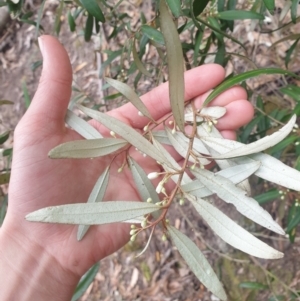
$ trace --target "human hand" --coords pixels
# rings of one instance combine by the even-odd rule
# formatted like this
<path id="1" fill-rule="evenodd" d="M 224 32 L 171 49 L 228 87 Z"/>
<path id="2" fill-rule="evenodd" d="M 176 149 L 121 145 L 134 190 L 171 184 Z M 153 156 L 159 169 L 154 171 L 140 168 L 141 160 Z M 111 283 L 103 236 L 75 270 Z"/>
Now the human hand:
<path id="1" fill-rule="evenodd" d="M 40 38 L 43 57 L 43 70 L 38 89 L 27 112 L 19 123 L 15 131 L 14 153 L 9 191 L 9 205 L 6 218 L 0 233 L 0 237 L 12 238 L 21 247 L 25 253 L 29 250 L 35 256 L 48 256 L 53 262 L 51 269 L 58 269 L 65 277 L 57 276 L 60 280 L 69 278 L 68 286 L 73 287 L 86 270 L 96 262 L 122 247 L 129 240 L 129 229 L 127 224 L 111 224 L 92 227 L 84 239 L 80 243 L 76 239 L 77 227 L 66 225 L 32 223 L 25 221 L 24 217 L 29 213 L 44 207 L 73 203 L 84 203 L 88 198 L 89 194 L 99 175 L 106 167 L 110 161 L 109 156 L 93 160 L 85 159 L 74 160 L 70 159 L 58 160 L 48 159 L 48 152 L 56 146 L 64 142 L 81 139 L 80 135 L 65 126 L 64 119 L 71 93 L 72 72 L 68 56 L 61 44 L 54 37 L 44 36 Z M 246 99 L 246 92 L 240 87 L 235 87 L 228 90 L 214 100 L 212 104 L 226 107 L 227 111 L 226 115 L 219 120 L 217 127 L 226 138 L 235 139 L 235 130 L 250 121 L 253 116 L 253 109 L 251 105 Z M 225 75 L 223 68 L 218 65 L 207 65 L 185 72 L 186 100 L 195 99 L 195 103 L 198 108 L 208 95 L 210 90 L 222 81 Z M 118 183 L 118 189 L 109 185 L 106 196 L 106 200 L 138 200 L 139 196 L 131 179 L 130 172 L 125 170 L 121 173 L 116 172 L 125 159 L 121 154 L 111 167 L 110 174 L 111 183 Z M 158 119 L 170 112 L 167 84 L 163 84 L 141 97 L 154 119 Z M 149 120 L 138 116 L 137 111 L 130 103 L 108 113 L 114 117 L 127 123 L 138 130 L 143 128 Z M 138 161 L 146 171 L 152 171 L 158 169 L 155 161 L 146 159 Z M 91 123 L 102 132 L 104 128 L 95 122 Z M 58 273 L 52 272 L 53 278 Z"/>

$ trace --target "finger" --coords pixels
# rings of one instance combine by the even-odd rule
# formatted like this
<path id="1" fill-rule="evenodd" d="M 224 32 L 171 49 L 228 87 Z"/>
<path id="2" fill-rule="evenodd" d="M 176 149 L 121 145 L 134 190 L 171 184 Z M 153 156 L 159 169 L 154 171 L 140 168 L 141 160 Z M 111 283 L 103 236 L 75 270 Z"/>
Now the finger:
<path id="1" fill-rule="evenodd" d="M 53 126 L 59 126 L 62 130 L 64 127 L 64 119 L 71 94 L 72 74 L 72 70 L 69 58 L 66 51 L 56 38 L 49 36 L 43 36 L 39 38 L 39 43 L 43 58 L 43 69 L 37 91 L 28 110 L 23 118 L 33 121 L 31 124 L 37 124 L 45 129 L 49 128 L 53 128 Z"/>
<path id="2" fill-rule="evenodd" d="M 185 101 L 192 99 L 208 91 L 220 83 L 224 79 L 225 73 L 224 69 L 220 65 L 214 64 L 208 64 L 186 71 L 185 74 Z M 164 83 L 141 97 L 153 118 L 157 120 L 167 114 L 171 111 L 170 105 L 168 83 Z M 136 108 L 130 103 L 129 103 L 113 111 L 110 114 L 115 117 L 127 120 L 133 127 L 140 128 L 144 127 L 149 121 L 149 119 L 139 116 Z"/>
<path id="3" fill-rule="evenodd" d="M 217 128 L 220 130 L 235 130 L 245 125 L 252 120 L 252 119 L 254 115 L 254 109 L 252 105 L 249 101 L 245 100 L 237 100 L 233 102 L 232 102 L 227 105 L 225 105 L 226 111 L 226 113 L 222 118 L 218 119 Z"/>
<path id="4" fill-rule="evenodd" d="M 239 86 L 235 86 L 227 90 L 214 99 L 208 106 L 221 106 L 226 108 L 226 113 L 223 117 L 218 120 L 217 128 L 220 130 L 234 130 L 246 124 L 253 118 L 254 114 L 254 109 L 252 105 L 247 99 L 247 95 L 246 90 Z M 200 108 L 202 104 L 208 96 L 210 92 L 209 92 L 202 95 L 195 99 L 195 104 L 197 108 Z"/>
<path id="5" fill-rule="evenodd" d="M 210 101 L 209 106 L 225 106 L 230 103 L 236 100 L 243 99 L 247 99 L 247 93 L 243 87 L 239 86 L 235 86 L 231 88 L 230 88 L 219 95 L 211 102 Z M 195 98 L 195 104 L 197 108 L 201 107 L 203 103 L 211 92 L 212 91 L 209 91 Z"/>

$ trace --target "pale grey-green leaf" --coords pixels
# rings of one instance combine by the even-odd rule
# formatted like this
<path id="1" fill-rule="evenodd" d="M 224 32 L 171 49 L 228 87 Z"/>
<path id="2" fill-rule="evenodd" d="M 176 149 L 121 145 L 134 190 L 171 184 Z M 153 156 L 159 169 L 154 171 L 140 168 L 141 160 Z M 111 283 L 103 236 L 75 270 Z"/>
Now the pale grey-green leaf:
<path id="1" fill-rule="evenodd" d="M 263 153 L 259 153 L 243 157 L 236 158 L 231 160 L 232 164 L 237 164 L 250 163 L 254 161 L 254 160 L 260 162 L 261 164 L 260 168 L 255 172 L 255 175 L 264 179 L 293 190 L 300 191 L 300 172 L 286 165 L 272 156 Z M 212 154 L 216 154 L 217 149 L 219 154 L 226 153 L 239 147 L 242 145 L 240 142 L 223 139 L 212 137 L 200 137 L 203 141 L 211 150 L 215 150 L 215 153 Z M 216 160 L 219 162 L 224 160 Z"/>
<path id="2" fill-rule="evenodd" d="M 103 173 L 100 176 L 96 182 L 88 199 L 87 203 L 91 203 L 100 202 L 102 201 L 106 191 L 108 183 L 109 175 L 109 168 L 107 167 Z M 84 236 L 87 232 L 89 228 L 89 226 L 85 225 L 79 225 L 77 233 L 77 240 L 80 241 Z"/>
<path id="3" fill-rule="evenodd" d="M 69 110 L 68 109 L 65 118 L 65 122 L 73 129 L 83 137 L 87 139 L 93 139 L 102 138 L 102 135 L 93 127 L 87 122 L 81 118 L 76 115 L 76 114 Z"/>
<path id="4" fill-rule="evenodd" d="M 130 164 L 130 167 L 136 187 L 143 201 L 146 203 L 147 199 L 151 198 L 153 203 L 157 203 L 160 202 L 159 196 L 156 192 L 155 188 L 152 183 L 148 178 L 147 175 L 140 165 L 132 158 L 128 156 L 128 160 Z M 159 211 L 157 211 L 152 213 L 153 217 L 157 219 L 160 215 Z"/>
<path id="5" fill-rule="evenodd" d="M 179 252 L 195 275 L 214 295 L 222 300 L 227 300 L 227 297 L 222 285 L 214 271 L 209 263 L 205 257 L 193 241 L 192 241 L 185 235 L 173 227 L 168 225 L 167 228 L 173 242 L 177 248 Z"/>
<path id="6" fill-rule="evenodd" d="M 268 212 L 261 207 L 259 205 L 257 201 L 245 195 L 245 192 L 237 187 L 229 180 L 219 175 L 217 175 L 207 170 L 195 168 L 192 172 L 207 188 L 218 195 L 222 199 L 226 202 L 233 204 L 240 213 L 257 223 L 266 228 L 277 233 L 281 234 L 285 234 L 284 230 L 276 223 Z"/>
<path id="7" fill-rule="evenodd" d="M 122 139 L 112 138 L 99 138 L 101 139 L 80 140 L 72 141 L 64 143 L 56 147 L 49 152 L 49 157 L 52 158 L 93 158 L 110 154 L 120 149 L 126 145 L 128 142 Z"/>
<path id="8" fill-rule="evenodd" d="M 169 140 L 176 151 L 184 158 L 188 157 L 189 145 L 189 140 L 183 133 L 175 131 L 173 134 L 171 129 L 165 126 L 165 130 L 167 134 Z M 202 157 L 197 151 L 193 149 L 193 153 L 197 158 L 197 162 L 199 162 L 203 165 L 207 165 L 212 161 L 206 160 L 208 159 Z M 196 159 L 193 156 L 189 155 L 189 161 L 196 163 Z"/>
<path id="9" fill-rule="evenodd" d="M 226 114 L 226 108 L 224 107 L 212 106 L 210 107 L 203 107 L 200 112 L 199 115 L 210 119 L 218 119 L 222 117 Z"/>
<path id="10" fill-rule="evenodd" d="M 166 157 L 168 164 L 162 163 L 162 165 L 165 171 L 169 172 L 173 172 L 180 171 L 181 169 L 181 167 L 169 153 L 159 142 L 154 139 L 153 140 L 153 145 Z M 192 181 L 190 177 L 184 172 L 181 183 L 184 184 Z M 179 176 L 178 174 L 175 174 L 171 176 L 171 179 L 176 183 L 177 183 Z"/>
<path id="11" fill-rule="evenodd" d="M 58 206 L 49 207 L 38 210 L 31 213 L 26 216 L 26 220 L 31 221 L 53 223 L 74 224 L 95 225 L 126 221 L 151 213 L 157 210 L 157 206 L 153 204 L 135 201 L 106 201 L 108 202 L 71 204 Z"/>
<path id="12" fill-rule="evenodd" d="M 260 162 L 253 161 L 249 163 L 245 164 L 236 165 L 220 171 L 215 174 L 220 175 L 230 180 L 232 183 L 237 184 L 243 181 L 256 171 L 260 166 Z M 196 179 L 188 183 L 181 186 L 181 187 L 184 192 L 200 198 L 205 198 L 215 193 L 205 187 L 201 181 Z"/>
<path id="13" fill-rule="evenodd" d="M 260 139 L 260 140 L 254 142 L 247 145 L 244 145 L 238 148 L 227 153 L 225 153 L 214 158 L 219 159 L 223 158 L 226 159 L 231 158 L 248 155 L 251 154 L 260 152 L 275 145 L 284 139 L 292 130 L 295 124 L 297 116 L 293 114 L 293 116 L 288 123 L 279 130 L 271 135 Z"/>
<path id="14" fill-rule="evenodd" d="M 208 150 L 201 140 L 196 137 L 194 137 L 193 146 L 193 150 L 197 151 L 198 153 L 206 155 L 210 155 L 209 151 Z"/>
<path id="15" fill-rule="evenodd" d="M 233 182 L 235 184 L 242 182 L 258 170 L 261 165 L 261 163 L 257 161 L 253 162 L 248 162 L 250 163 L 236 165 L 222 170 L 216 173 L 216 174 L 226 178 Z"/>
<path id="16" fill-rule="evenodd" d="M 90 117 L 98 121 L 108 128 L 116 133 L 122 137 L 142 152 L 146 154 L 154 159 L 159 162 L 166 162 L 166 158 L 146 139 L 131 127 L 115 118 L 103 113 L 81 106 L 79 106 L 80 110 L 81 110 Z"/>
<path id="17" fill-rule="evenodd" d="M 130 101 L 142 114 L 152 120 L 153 120 L 152 117 L 144 103 L 142 101 L 134 91 L 131 87 L 124 83 L 110 78 L 105 78 L 106 81 L 123 95 L 124 95 L 126 99 Z"/>
<path id="18" fill-rule="evenodd" d="M 184 131 L 184 66 L 183 55 L 181 43 L 178 34 L 177 29 L 174 23 L 171 15 L 168 10 L 165 0 L 161 0 L 159 5 L 160 17 L 160 25 L 165 42 L 166 47 L 168 67 L 169 83 L 169 90 L 170 100 L 172 111 L 176 124 L 183 133 Z"/>
<path id="19" fill-rule="evenodd" d="M 171 143 L 168 138 L 166 131 L 162 130 L 158 131 L 153 131 L 152 134 L 155 139 L 159 142 L 163 144 L 171 145 Z"/>
<path id="20" fill-rule="evenodd" d="M 208 202 L 204 200 L 200 199 L 195 200 L 192 196 L 189 199 L 195 208 L 215 233 L 219 236 L 226 242 L 236 248 L 244 252 L 257 257 L 262 258 L 269 259 L 273 259 L 282 258 L 283 254 L 272 248 L 266 244 L 255 237 L 237 224 L 223 213 Z"/>

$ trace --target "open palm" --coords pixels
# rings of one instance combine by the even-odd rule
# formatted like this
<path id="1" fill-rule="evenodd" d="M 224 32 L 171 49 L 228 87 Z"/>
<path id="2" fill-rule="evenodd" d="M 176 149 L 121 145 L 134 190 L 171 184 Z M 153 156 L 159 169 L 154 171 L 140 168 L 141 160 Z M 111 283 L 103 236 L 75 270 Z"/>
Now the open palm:
<path id="1" fill-rule="evenodd" d="M 80 243 L 76 239 L 77 226 L 34 223 L 27 222 L 24 218 L 28 213 L 44 207 L 86 201 L 98 177 L 110 161 L 109 158 L 71 160 L 73 159 L 53 160 L 48 158 L 48 152 L 54 147 L 64 142 L 83 138 L 74 131 L 65 127 L 64 118 L 67 108 L 71 92 L 72 71 L 67 53 L 61 45 L 55 38 L 48 36 L 43 36 L 41 48 L 44 60 L 42 77 L 37 91 L 30 107 L 16 128 L 15 135 L 14 154 L 11 180 L 9 190 L 9 206 L 7 216 L 2 230 L 13 234 L 16 238 L 25 236 L 29 242 L 38 246 L 57 261 L 60 266 L 76 275 L 81 276 L 92 264 L 118 249 L 128 241 L 129 235 L 128 225 L 118 224 L 95 226 L 90 229 L 88 234 Z M 241 87 L 235 87 L 222 94 L 215 100 L 214 104 L 227 107 L 227 114 L 218 122 L 218 127 L 226 138 L 235 139 L 235 134 L 234 130 L 247 123 L 253 117 L 253 107 L 245 100 L 246 94 Z M 189 71 L 185 73 L 186 93 L 186 100 L 194 99 L 197 106 L 204 100 L 210 90 L 224 79 L 224 69 L 217 65 L 206 65 Z M 135 189 L 128 171 L 118 173 L 117 169 L 124 163 L 121 155 L 113 165 L 110 174 L 110 184 L 106 196 L 106 200 L 138 200 L 139 196 Z M 167 84 L 164 84 L 141 97 L 152 115 L 156 120 L 170 112 Z M 148 121 L 146 118 L 138 116 L 137 111 L 130 103 L 118 109 L 108 113 L 113 116 L 137 129 L 142 129 Z M 160 170 L 153 161 L 140 156 L 139 162 L 146 171 Z M 105 129 L 95 122 L 91 123 L 105 135 Z"/>

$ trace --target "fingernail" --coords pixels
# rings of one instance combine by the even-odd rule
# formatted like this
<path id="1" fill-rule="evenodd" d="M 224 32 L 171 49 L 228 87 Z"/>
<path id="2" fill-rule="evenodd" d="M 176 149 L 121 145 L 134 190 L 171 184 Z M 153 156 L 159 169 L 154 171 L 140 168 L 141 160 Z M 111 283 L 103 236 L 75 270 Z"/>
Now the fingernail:
<path id="1" fill-rule="evenodd" d="M 39 47 L 43 57 L 44 53 L 43 50 L 44 52 L 43 43 L 43 38 L 41 37 L 39 37 L 38 40 Z"/>

